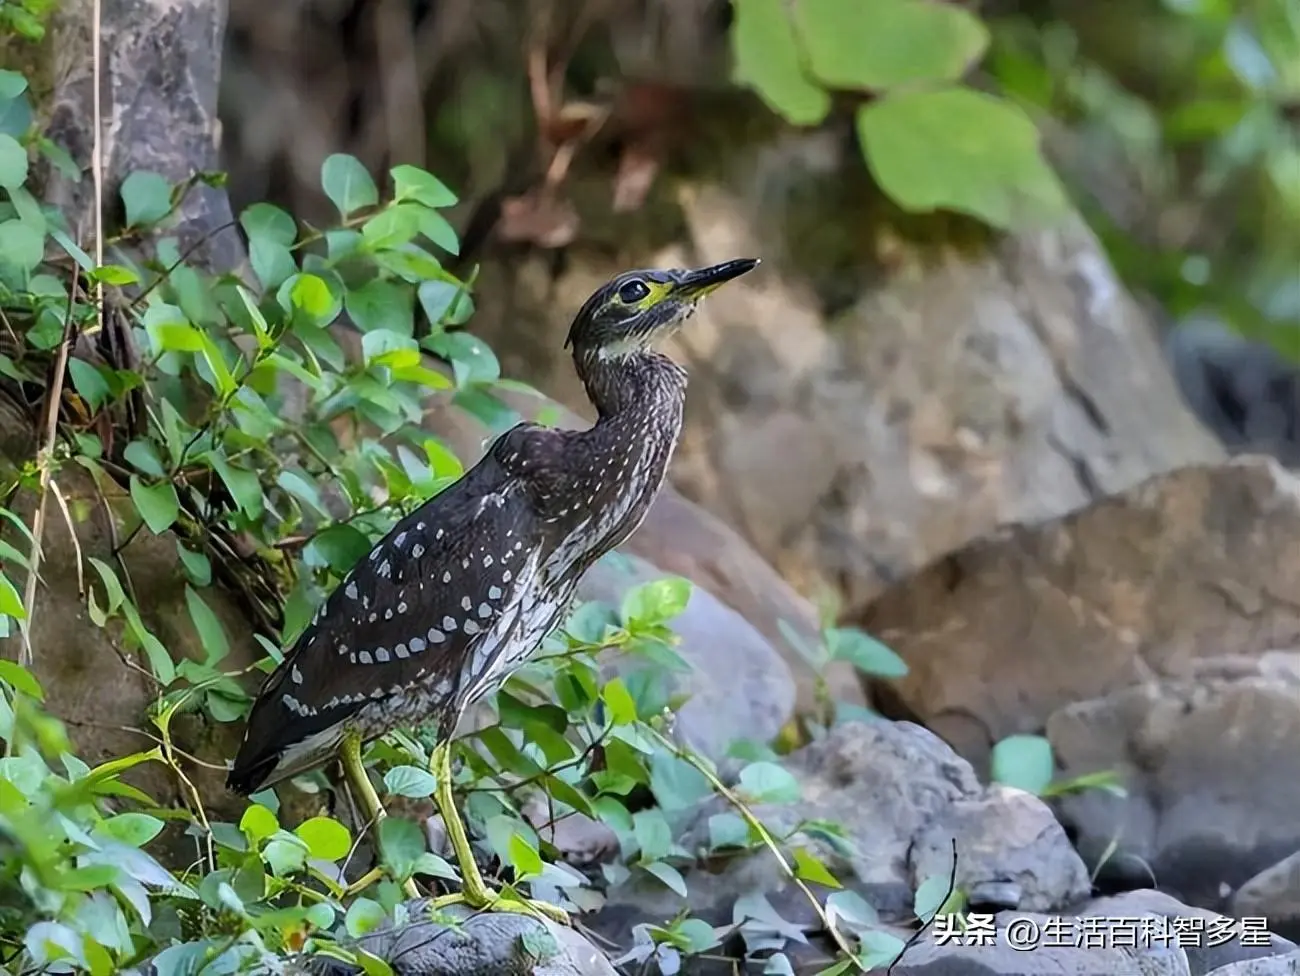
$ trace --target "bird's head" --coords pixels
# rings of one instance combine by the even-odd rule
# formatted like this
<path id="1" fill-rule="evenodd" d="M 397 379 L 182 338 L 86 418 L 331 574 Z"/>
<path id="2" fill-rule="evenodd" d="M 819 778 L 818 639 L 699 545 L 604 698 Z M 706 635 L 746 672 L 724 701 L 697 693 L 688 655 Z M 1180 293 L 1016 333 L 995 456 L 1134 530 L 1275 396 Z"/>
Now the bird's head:
<path id="1" fill-rule="evenodd" d="M 757 259 L 743 258 L 693 270 L 649 269 L 622 273 L 601 287 L 587 300 L 574 320 L 565 345 L 573 347 L 575 355 L 595 355 L 602 358 L 616 358 L 640 352 L 673 332 L 694 310 L 699 301 L 722 285 L 750 271 L 760 263 Z"/>

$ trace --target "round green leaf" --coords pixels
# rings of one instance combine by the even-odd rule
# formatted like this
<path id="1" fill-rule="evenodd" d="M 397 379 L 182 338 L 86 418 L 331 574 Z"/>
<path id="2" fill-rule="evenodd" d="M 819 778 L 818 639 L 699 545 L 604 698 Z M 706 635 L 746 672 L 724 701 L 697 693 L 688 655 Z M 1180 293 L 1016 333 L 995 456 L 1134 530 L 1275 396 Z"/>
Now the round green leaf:
<path id="1" fill-rule="evenodd" d="M 622 602 L 621 612 L 624 622 L 630 626 L 652 626 L 666 624 L 684 612 L 689 602 L 692 587 L 689 581 L 680 577 L 669 577 L 644 583 L 629 591 Z"/>
<path id="2" fill-rule="evenodd" d="M 164 824 L 162 820 L 147 814 L 136 812 L 125 812 L 109 818 L 99 825 L 97 829 L 112 838 L 134 847 L 142 847 L 155 837 L 163 828 Z"/>
<path id="3" fill-rule="evenodd" d="M 30 272 L 40 263 L 44 255 L 44 238 L 40 232 L 20 219 L 11 219 L 0 223 L 0 267 L 8 267 L 20 273 Z"/>
<path id="4" fill-rule="evenodd" d="M 304 559 L 310 565 L 328 565 L 337 575 L 344 575 L 361 558 L 368 554 L 371 548 L 370 540 L 355 527 L 347 524 L 335 524 L 315 535 L 304 551 Z"/>
<path id="5" fill-rule="evenodd" d="M 435 776 L 427 770 L 411 765 L 403 765 L 390 768 L 384 775 L 385 790 L 391 795 L 415 798 L 423 798 L 431 796 L 438 785 Z"/>
<path id="6" fill-rule="evenodd" d="M 350 832 L 346 826 L 331 818 L 321 816 L 306 820 L 293 831 L 307 845 L 310 856 L 317 859 L 335 861 L 347 855 L 351 848 L 352 840 Z"/>
<path id="7" fill-rule="evenodd" d="M 20 73 L 15 71 L 0 69 L 0 100 L 9 100 L 17 97 L 27 90 L 28 84 L 26 78 Z"/>
<path id="8" fill-rule="evenodd" d="M 0 187 L 10 189 L 22 186 L 28 176 L 28 158 L 26 149 L 8 134 L 0 133 Z"/>
<path id="9" fill-rule="evenodd" d="M 245 209 L 239 217 L 240 224 L 251 241 L 260 239 L 286 246 L 293 245 L 297 236 L 297 229 L 294 219 L 285 211 L 273 205 L 265 203 L 256 203 Z"/>
<path id="10" fill-rule="evenodd" d="M 792 24 L 787 14 L 785 0 L 733 0 L 734 18 L 730 33 L 734 62 L 734 78 L 740 84 L 753 88 L 769 107 L 793 124 L 807 126 L 817 125 L 825 118 L 830 108 L 830 98 L 826 91 L 805 75 L 801 64 Z"/>
<path id="11" fill-rule="evenodd" d="M 798 782 L 790 772 L 775 763 L 763 761 L 749 764 L 740 771 L 739 783 L 743 792 L 754 801 L 768 803 L 780 803 L 793 802 L 799 799 L 801 794 Z"/>
<path id="12" fill-rule="evenodd" d="M 1055 766 L 1051 744 L 1045 737 L 1036 735 L 1012 735 L 997 742 L 992 749 L 991 760 L 992 779 L 996 782 L 1021 789 L 1036 795 L 1041 794 L 1051 782 L 1055 773 Z"/>
<path id="13" fill-rule="evenodd" d="M 380 821 L 378 827 L 379 844 L 382 861 L 389 869 L 394 877 L 400 880 L 409 877 L 419 859 L 426 849 L 426 843 L 423 831 L 411 821 L 395 817 L 387 817 Z"/>
<path id="14" fill-rule="evenodd" d="M 357 210 L 378 204 L 377 187 L 368 171 L 356 158 L 345 154 L 332 154 L 323 161 L 321 173 L 322 188 L 344 219 Z"/>
<path id="15" fill-rule="evenodd" d="M 137 170 L 126 177 L 120 189 L 120 195 L 124 204 L 127 224 L 132 227 L 154 223 L 163 218 L 171 209 L 171 185 L 165 178 L 155 173 Z"/>
<path id="16" fill-rule="evenodd" d="M 1065 196 L 1055 175 L 1040 153 L 1036 127 L 1021 110 L 1002 99 L 966 88 L 892 94 L 861 107 L 857 114 L 857 131 L 870 170 L 882 189 L 907 211 L 919 212 L 943 208 L 972 215 L 997 227 L 1008 228 L 1025 220 L 1050 218 L 1065 211 Z"/>
<path id="17" fill-rule="evenodd" d="M 279 828 L 278 820 L 273 812 L 260 804 L 250 804 L 245 810 L 240 821 L 240 828 L 254 845 L 275 833 Z"/>
<path id="18" fill-rule="evenodd" d="M 345 918 L 345 927 L 348 934 L 353 938 L 358 938 L 373 930 L 383 923 L 386 917 L 384 909 L 375 901 L 365 898 L 358 898 L 349 906 Z"/>
<path id="19" fill-rule="evenodd" d="M 169 482 L 147 485 L 136 476 L 132 475 L 130 481 L 130 494 L 139 514 L 148 527 L 155 535 L 159 535 L 169 529 L 179 515 L 179 501 L 173 484 Z"/>
<path id="20" fill-rule="evenodd" d="M 882 90 L 903 85 L 957 80 L 981 57 L 989 42 L 989 32 L 977 16 L 956 5 L 925 0 L 802 0 L 796 7 L 799 32 L 811 72 L 826 85 L 837 88 Z"/>

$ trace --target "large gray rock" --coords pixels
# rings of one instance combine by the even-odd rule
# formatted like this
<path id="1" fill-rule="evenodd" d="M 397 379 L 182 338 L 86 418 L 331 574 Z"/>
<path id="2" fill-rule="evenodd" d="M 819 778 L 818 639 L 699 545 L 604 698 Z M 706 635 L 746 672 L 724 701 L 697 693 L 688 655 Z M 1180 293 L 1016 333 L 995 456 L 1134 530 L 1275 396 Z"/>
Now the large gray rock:
<path id="1" fill-rule="evenodd" d="M 1099 698 L 1064 707 L 1052 716 L 1046 727 L 1065 777 L 1112 768 L 1121 774 L 1128 793 L 1122 798 L 1097 790 L 1066 796 L 1058 801 L 1062 819 L 1074 830 L 1080 850 L 1090 863 L 1103 859 L 1101 877 L 1114 884 L 1140 885 L 1154 883 L 1192 904 L 1222 909 L 1232 891 L 1300 849 L 1300 828 L 1294 814 L 1300 803 L 1300 683 L 1300 655 L 1277 653 L 1259 657 L 1201 661 L 1183 677 L 1147 682 Z M 1242 914 L 1275 915 L 1271 901 L 1260 896 L 1269 889 L 1281 908 L 1298 897 L 1274 891 L 1278 875 L 1273 880 L 1255 879 L 1255 894 L 1237 905 Z"/>

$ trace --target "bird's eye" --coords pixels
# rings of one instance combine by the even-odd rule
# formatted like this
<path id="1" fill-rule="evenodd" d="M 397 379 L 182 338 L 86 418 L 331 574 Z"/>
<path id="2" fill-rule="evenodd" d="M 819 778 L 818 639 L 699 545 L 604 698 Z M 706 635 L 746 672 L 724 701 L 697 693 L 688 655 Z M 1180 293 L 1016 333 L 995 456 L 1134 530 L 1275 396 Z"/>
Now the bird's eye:
<path id="1" fill-rule="evenodd" d="M 634 304 L 643 300 L 650 294 L 650 290 L 644 282 L 638 279 L 634 279 L 622 285 L 618 291 L 618 297 L 625 304 Z"/>

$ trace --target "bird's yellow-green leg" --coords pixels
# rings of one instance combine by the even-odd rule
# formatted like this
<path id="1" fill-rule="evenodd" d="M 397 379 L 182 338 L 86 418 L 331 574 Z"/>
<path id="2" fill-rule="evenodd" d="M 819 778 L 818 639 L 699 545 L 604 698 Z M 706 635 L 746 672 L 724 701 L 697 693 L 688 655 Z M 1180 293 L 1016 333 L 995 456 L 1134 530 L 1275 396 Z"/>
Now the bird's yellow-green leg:
<path id="1" fill-rule="evenodd" d="M 440 908 L 450 904 L 463 903 L 475 909 L 518 912 L 549 918 L 567 925 L 570 919 L 564 910 L 544 901 L 504 896 L 488 888 L 479 871 L 464 825 L 455 807 L 450 758 L 450 743 L 439 743 L 431 758 L 431 767 L 437 781 L 435 801 L 443 820 L 449 840 L 460 869 L 462 885 L 461 892 L 436 899 L 433 906 Z"/>
<path id="2" fill-rule="evenodd" d="M 359 736 L 350 732 L 345 735 L 340 748 L 340 757 L 345 776 L 362 809 L 366 821 L 376 824 L 387 816 L 380 799 L 373 787 L 364 768 L 361 752 L 362 743 Z M 421 897 L 413 879 L 408 878 L 402 885 L 405 895 L 412 899 Z"/>

